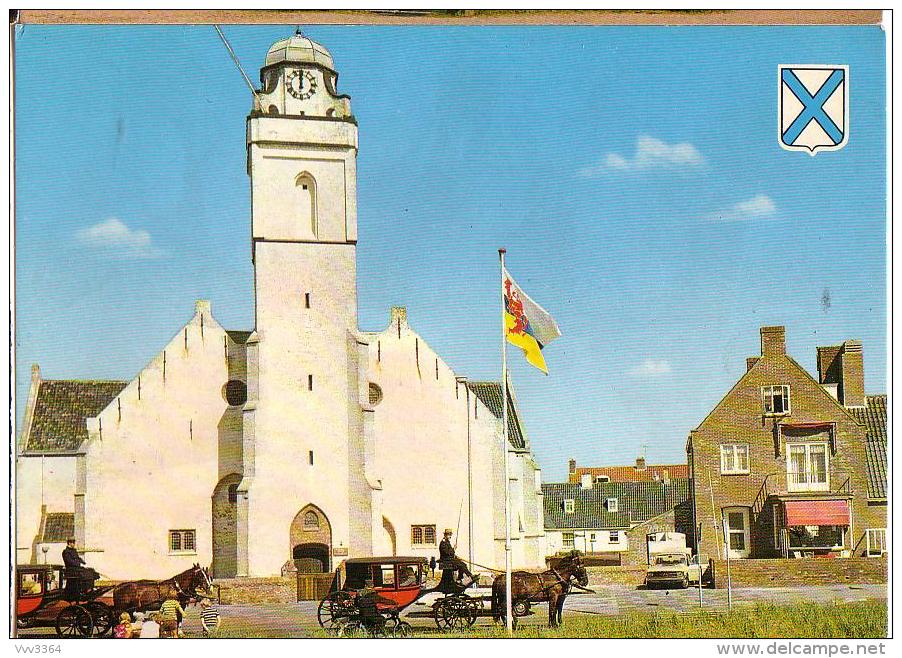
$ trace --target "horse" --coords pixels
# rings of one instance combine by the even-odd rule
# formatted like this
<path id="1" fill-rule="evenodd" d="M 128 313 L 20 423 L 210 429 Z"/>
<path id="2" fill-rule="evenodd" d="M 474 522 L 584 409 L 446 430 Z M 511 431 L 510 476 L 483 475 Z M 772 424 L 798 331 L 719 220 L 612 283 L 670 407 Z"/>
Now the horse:
<path id="1" fill-rule="evenodd" d="M 142 580 L 120 583 L 113 588 L 114 607 L 117 612 L 145 610 L 158 607 L 166 600 L 172 598 L 177 600 L 182 607 L 192 600 L 197 601 L 203 596 L 212 595 L 212 581 L 208 570 L 195 563 L 192 567 L 168 579 L 160 581 Z M 203 589 L 207 594 L 199 594 L 198 588 Z"/>
<path id="2" fill-rule="evenodd" d="M 578 553 L 574 552 L 558 560 L 551 569 L 541 573 L 535 573 L 524 571 L 516 571 L 512 573 L 511 589 L 512 607 L 520 605 L 528 608 L 530 602 L 548 602 L 549 618 L 549 627 L 556 627 L 562 623 L 562 612 L 565 599 L 574 581 L 584 588 L 588 583 L 588 575 Z M 495 578 L 492 587 L 492 613 L 496 622 L 502 620 L 506 613 L 506 576 L 502 574 Z"/>

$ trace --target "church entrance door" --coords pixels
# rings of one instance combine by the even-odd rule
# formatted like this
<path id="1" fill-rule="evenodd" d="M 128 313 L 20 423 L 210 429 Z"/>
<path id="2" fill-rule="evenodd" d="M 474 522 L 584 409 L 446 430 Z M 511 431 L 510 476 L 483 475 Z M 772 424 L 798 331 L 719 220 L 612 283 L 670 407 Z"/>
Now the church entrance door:
<path id="1" fill-rule="evenodd" d="M 290 534 L 290 541 L 291 559 L 297 571 L 303 573 L 323 573 L 331 571 L 331 526 L 325 514 L 317 507 L 311 504 L 303 508 L 295 517 L 291 525 Z"/>

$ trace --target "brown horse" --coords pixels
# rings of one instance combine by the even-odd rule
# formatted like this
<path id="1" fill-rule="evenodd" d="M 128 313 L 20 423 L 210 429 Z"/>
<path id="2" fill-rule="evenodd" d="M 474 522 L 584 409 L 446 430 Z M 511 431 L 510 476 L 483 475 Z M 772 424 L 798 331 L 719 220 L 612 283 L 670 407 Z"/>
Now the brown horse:
<path id="1" fill-rule="evenodd" d="M 588 582 L 588 575 L 578 553 L 574 552 L 558 560 L 551 569 L 541 573 L 518 571 L 513 572 L 511 584 L 512 609 L 518 608 L 523 611 L 519 615 L 515 612 L 514 623 L 517 616 L 522 616 L 529 607 L 530 602 L 548 602 L 549 618 L 549 627 L 559 626 L 562 621 L 562 611 L 565 599 L 574 581 L 584 588 Z M 495 578 L 492 587 L 492 612 L 496 621 L 502 620 L 506 612 L 506 576 L 502 574 Z"/>
<path id="2" fill-rule="evenodd" d="M 168 579 L 160 581 L 142 580 L 120 583 L 113 588 L 114 607 L 117 613 L 140 611 L 158 608 L 165 600 L 172 598 L 177 599 L 182 606 L 193 600 L 212 594 L 212 583 L 208 570 L 195 563 L 191 568 Z M 199 589 L 204 590 L 205 594 L 199 593 Z"/>

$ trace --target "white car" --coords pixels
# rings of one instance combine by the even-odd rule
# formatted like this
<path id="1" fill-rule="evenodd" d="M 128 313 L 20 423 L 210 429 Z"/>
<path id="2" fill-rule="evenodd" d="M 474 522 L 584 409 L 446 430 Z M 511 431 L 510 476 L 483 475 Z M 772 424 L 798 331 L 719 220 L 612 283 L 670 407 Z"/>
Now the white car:
<path id="1" fill-rule="evenodd" d="M 691 585 L 706 584 L 713 582 L 713 578 L 708 557 L 703 555 L 700 560 L 683 552 L 671 552 L 652 555 L 652 562 L 648 565 L 645 581 L 646 587 L 686 588 Z"/>

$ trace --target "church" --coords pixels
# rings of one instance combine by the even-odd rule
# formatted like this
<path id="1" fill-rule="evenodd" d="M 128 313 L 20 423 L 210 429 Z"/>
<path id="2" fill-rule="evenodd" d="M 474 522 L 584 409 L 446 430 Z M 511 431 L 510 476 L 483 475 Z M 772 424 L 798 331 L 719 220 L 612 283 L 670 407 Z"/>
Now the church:
<path id="1" fill-rule="evenodd" d="M 74 536 L 86 561 L 108 579 L 166 578 L 199 561 L 220 578 L 331 571 L 345 558 L 376 555 L 436 556 L 443 529 L 454 528 L 458 555 L 483 567 L 503 569 L 505 558 L 504 449 L 510 461 L 512 564 L 517 568 L 544 567 L 545 545 L 541 480 L 511 387 L 507 445 L 502 426 L 502 391 L 500 382 L 472 381 L 454 372 L 411 326 L 403 306 L 386 310 L 386 328 L 372 333 L 358 329 L 356 279 L 358 134 L 349 96 L 338 92 L 333 56 L 321 45 L 299 34 L 273 44 L 266 56 L 246 126 L 247 168 L 251 186 L 251 256 L 254 270 L 255 320 L 253 329 L 227 330 L 217 322 L 210 302 L 197 300 L 192 316 L 130 381 L 45 380 L 36 365 L 16 452 L 16 562 L 57 562 L 66 537 Z"/>

